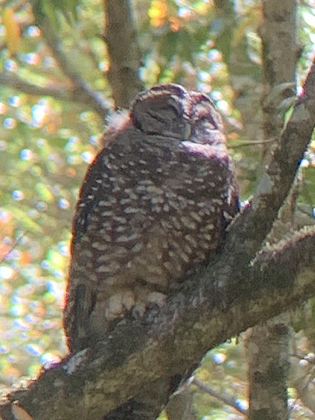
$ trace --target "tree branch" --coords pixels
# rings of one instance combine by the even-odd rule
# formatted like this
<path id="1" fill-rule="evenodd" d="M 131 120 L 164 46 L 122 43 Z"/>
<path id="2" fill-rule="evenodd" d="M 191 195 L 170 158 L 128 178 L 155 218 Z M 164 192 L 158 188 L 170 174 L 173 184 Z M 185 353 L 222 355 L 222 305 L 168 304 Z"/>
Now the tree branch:
<path id="1" fill-rule="evenodd" d="M 64 74 L 69 78 L 73 85 L 73 97 L 75 97 L 77 102 L 84 103 L 90 106 L 104 119 L 109 111 L 108 105 L 101 95 L 91 89 L 72 65 L 67 58 L 62 49 L 61 43 L 50 23 L 49 19 L 43 14 L 38 12 L 38 14 L 34 8 L 35 19 L 36 17 L 36 23 L 40 29 L 40 30 L 60 67 Z"/>
<path id="2" fill-rule="evenodd" d="M 195 378 L 192 380 L 192 384 L 193 384 L 203 391 L 227 405 L 233 408 L 239 412 L 244 415 L 247 415 L 247 410 L 243 409 L 240 405 L 234 398 L 225 396 L 218 392 L 214 390 L 202 382 Z"/>
<path id="3" fill-rule="evenodd" d="M 254 263 L 243 272 L 234 274 L 238 281 L 233 280 L 233 275 L 222 271 L 222 257 L 201 275 L 201 280 L 196 277 L 189 280 L 178 293 L 170 298 L 167 305 L 159 311 L 152 309 L 144 322 L 128 322 L 118 326 L 109 337 L 94 348 L 89 348 L 78 354 L 70 356 L 57 366 L 43 373 L 38 380 L 31 385 L 27 391 L 20 391 L 11 395 L 9 403 L 0 409 L 1 417 L 6 420 L 14 418 L 10 415 L 10 404 L 16 400 L 34 419 L 46 420 L 51 419 L 66 420 L 99 418 L 139 392 L 139 388 L 167 375 L 184 373 L 192 369 L 207 350 L 248 328 L 296 305 L 315 294 L 314 274 L 315 270 L 315 259 L 311 252 L 315 246 L 315 229 L 306 232 L 302 232 L 285 244 L 279 244 L 260 253 Z M 279 267 L 284 273 L 279 284 Z M 238 235 L 235 227 L 231 230 L 231 235 Z M 231 281 L 237 289 L 226 287 Z"/>
<path id="4" fill-rule="evenodd" d="M 238 246 L 248 241 L 245 246 L 248 249 L 252 249 L 251 255 L 256 253 L 269 232 L 281 206 L 285 200 L 289 192 L 299 166 L 312 135 L 315 123 L 315 61 L 313 63 L 304 85 L 303 93 L 298 99 L 293 109 L 291 117 L 281 135 L 278 146 L 272 155 L 271 160 L 256 189 L 252 203 L 252 206 L 248 207 L 246 211 L 248 215 L 240 235 Z M 243 223 L 243 219 L 239 222 Z"/>
<path id="5" fill-rule="evenodd" d="M 106 33 L 104 37 L 106 41 L 111 65 L 107 75 L 113 91 L 113 95 L 117 107 L 129 107 L 131 101 L 142 87 L 138 74 L 141 63 L 140 58 L 140 53 L 137 42 L 131 8 L 128 0 L 106 0 L 104 4 L 106 16 Z M 63 86 L 59 88 L 42 87 L 31 84 L 7 72 L 0 72 L 0 84 L 12 87 L 28 94 L 42 96 L 47 95 L 62 100 L 71 101 L 87 105 L 94 109 L 103 119 L 107 116 L 110 108 L 102 96 L 92 89 L 88 85 L 69 61 L 63 51 L 61 43 L 50 23 L 49 19 L 43 14 L 34 10 L 36 22 L 46 42 L 63 72 L 72 82 L 73 88 L 69 89 Z"/>
<path id="6" fill-rule="evenodd" d="M 24 93 L 36 96 L 50 96 L 56 99 L 64 101 L 69 101 L 78 103 L 86 106 L 87 102 L 86 98 L 81 95 L 81 93 L 74 89 L 69 89 L 64 86 L 56 87 L 43 87 L 32 84 L 27 82 L 16 75 L 8 72 L 0 72 L 0 85 L 12 88 Z M 91 103 L 91 107 L 103 117 L 109 112 L 109 106 L 103 100 L 102 111 L 98 106 L 97 110 Z"/>
<path id="7" fill-rule="evenodd" d="M 104 0 L 104 6 L 106 18 L 106 32 L 104 38 L 106 42 L 107 46 L 110 64 L 110 68 L 108 72 L 108 80 L 111 85 L 113 97 L 117 107 L 129 108 L 131 102 L 137 93 L 143 88 L 139 78 L 139 69 L 141 65 L 140 53 L 136 37 L 136 30 L 135 30 L 130 1 L 126 0 Z"/>

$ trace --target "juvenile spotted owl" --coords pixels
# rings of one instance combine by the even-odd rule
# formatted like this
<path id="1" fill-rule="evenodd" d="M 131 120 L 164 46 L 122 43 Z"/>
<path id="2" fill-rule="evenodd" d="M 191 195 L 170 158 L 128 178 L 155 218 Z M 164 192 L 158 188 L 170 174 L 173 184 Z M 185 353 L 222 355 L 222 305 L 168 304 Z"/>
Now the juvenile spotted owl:
<path id="1" fill-rule="evenodd" d="M 226 146 L 220 117 L 213 104 L 206 95 L 188 91 L 177 85 L 156 86 L 138 95 L 131 106 L 130 111 L 104 135 L 104 147 L 89 167 L 82 186 L 74 220 L 70 270 L 66 299 L 64 322 L 70 350 L 77 351 L 102 338 L 123 317 L 140 317 L 153 305 L 164 305 L 168 294 L 191 273 L 209 262 L 221 243 L 227 225 L 238 211 L 237 189 Z"/>

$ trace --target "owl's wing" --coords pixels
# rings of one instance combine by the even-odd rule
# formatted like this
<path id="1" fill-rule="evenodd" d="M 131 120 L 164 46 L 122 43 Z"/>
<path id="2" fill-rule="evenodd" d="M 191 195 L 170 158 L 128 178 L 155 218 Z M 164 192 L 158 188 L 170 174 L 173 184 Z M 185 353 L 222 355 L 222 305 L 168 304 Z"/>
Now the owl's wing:
<path id="1" fill-rule="evenodd" d="M 81 247 L 80 242 L 87 230 L 92 211 L 100 200 L 102 178 L 101 164 L 103 152 L 96 157 L 88 169 L 81 188 L 78 202 L 77 203 L 72 229 L 71 254 L 71 258 L 67 288 L 63 322 L 70 351 L 78 351 L 89 344 L 85 342 L 84 338 L 89 327 L 88 325 L 89 315 L 93 309 L 96 298 L 96 292 L 88 284 L 79 270 L 80 262 Z"/>
<path id="2" fill-rule="evenodd" d="M 72 247 L 82 236 L 86 231 L 88 224 L 89 217 L 93 209 L 97 204 L 100 199 L 102 178 L 101 165 L 101 159 L 100 155 L 98 155 L 88 169 L 81 188 L 78 202 L 77 202 L 75 214 L 73 221 L 72 232 Z"/>
<path id="3" fill-rule="evenodd" d="M 127 266 L 131 259 L 140 252 L 149 236 L 147 232 L 151 230 L 156 220 L 150 198 L 154 193 L 154 181 L 150 175 L 148 167 L 153 170 L 157 170 L 156 175 L 161 178 L 158 160 L 154 154 L 147 158 L 150 162 L 141 159 L 141 133 L 123 133 L 105 149 L 99 153 L 87 171 L 80 193 L 73 222 L 73 232 L 71 247 L 71 262 L 64 314 L 64 325 L 71 349 L 82 348 L 83 344 L 79 344 L 90 328 L 89 319 L 95 304 L 100 295 L 100 289 L 105 290 L 109 297 L 119 290 L 130 280 L 122 268 Z M 132 145 L 128 144 L 131 136 Z M 101 326 L 106 331 L 107 325 Z M 149 191 L 149 196 L 145 194 Z"/>

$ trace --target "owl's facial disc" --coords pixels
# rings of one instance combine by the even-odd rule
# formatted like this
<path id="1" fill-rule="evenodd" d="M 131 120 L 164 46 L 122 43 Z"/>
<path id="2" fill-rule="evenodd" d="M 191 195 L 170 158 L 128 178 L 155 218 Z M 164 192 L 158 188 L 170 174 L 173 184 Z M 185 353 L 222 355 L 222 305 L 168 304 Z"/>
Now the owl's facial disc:
<path id="1" fill-rule="evenodd" d="M 190 131 L 190 126 L 185 111 L 185 106 L 183 97 L 185 92 L 182 88 L 180 91 L 180 96 L 176 95 L 177 86 L 174 84 L 174 89 L 167 93 L 165 93 L 165 89 L 155 89 L 153 94 L 152 90 L 148 92 L 139 94 L 131 107 L 130 116 L 135 127 L 147 134 L 156 135 L 179 139 L 185 139 L 189 137 Z"/>

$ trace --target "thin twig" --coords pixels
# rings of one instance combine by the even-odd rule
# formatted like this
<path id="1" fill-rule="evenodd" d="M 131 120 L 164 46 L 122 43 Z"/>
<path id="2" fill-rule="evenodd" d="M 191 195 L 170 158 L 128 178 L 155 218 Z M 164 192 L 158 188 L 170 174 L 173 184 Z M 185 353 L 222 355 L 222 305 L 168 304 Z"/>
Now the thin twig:
<path id="1" fill-rule="evenodd" d="M 195 378 L 192 380 L 192 384 L 196 385 L 198 388 L 227 405 L 230 406 L 239 412 L 244 415 L 247 415 L 247 410 L 243 409 L 237 401 L 232 397 L 223 396 L 223 395 L 215 391 L 211 388 L 202 382 Z"/>
<path id="2" fill-rule="evenodd" d="M 262 145 L 268 143 L 273 143 L 278 139 L 276 138 L 270 138 L 272 139 L 256 140 L 252 140 L 239 142 L 237 145 L 229 145 L 229 149 L 236 149 L 242 147 L 246 147 L 256 145 Z"/>
<path id="3" fill-rule="evenodd" d="M 17 237 L 19 238 L 17 238 L 12 246 L 4 255 L 0 260 L 0 263 L 3 263 L 8 257 L 11 253 L 20 243 L 22 239 L 26 236 L 27 232 L 27 230 L 25 230 L 22 234 Z"/>

